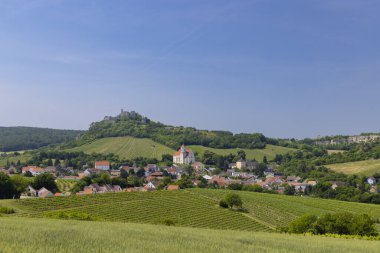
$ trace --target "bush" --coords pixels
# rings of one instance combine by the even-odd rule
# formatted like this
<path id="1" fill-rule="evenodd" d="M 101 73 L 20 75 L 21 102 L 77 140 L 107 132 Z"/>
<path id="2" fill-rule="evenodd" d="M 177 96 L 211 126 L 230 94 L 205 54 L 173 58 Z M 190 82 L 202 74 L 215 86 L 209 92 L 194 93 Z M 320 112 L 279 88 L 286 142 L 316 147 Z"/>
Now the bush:
<path id="1" fill-rule="evenodd" d="M 235 207 L 240 208 L 242 208 L 243 204 L 243 203 L 239 195 L 234 193 L 230 193 L 225 196 L 224 200 L 231 209 L 235 206 Z"/>
<path id="2" fill-rule="evenodd" d="M 219 206 L 223 208 L 228 208 L 229 206 L 225 200 L 221 200 L 220 199 Z"/>
<path id="3" fill-rule="evenodd" d="M 13 208 L 5 207 L 0 207 L 0 213 L 3 214 L 11 214 L 15 213 L 15 210 Z"/>
<path id="4" fill-rule="evenodd" d="M 309 232 L 315 234 L 331 234 L 348 235 L 371 236 L 377 236 L 378 234 L 374 225 L 375 221 L 368 216 L 367 214 L 355 215 L 351 213 L 336 213 L 332 214 L 328 213 L 318 217 L 314 215 L 307 214 L 300 217 L 290 223 L 286 230 L 287 232 L 294 233 L 307 233 Z"/>
<path id="5" fill-rule="evenodd" d="M 162 219 L 162 224 L 166 225 L 167 226 L 174 226 L 175 224 L 175 222 L 173 220 L 169 219 L 164 219 L 163 221 Z"/>
<path id="6" fill-rule="evenodd" d="M 69 212 L 59 211 L 61 212 L 52 212 L 45 214 L 45 217 L 50 218 L 64 219 L 71 220 L 77 220 L 92 221 L 99 220 L 89 214 L 85 213 Z"/>

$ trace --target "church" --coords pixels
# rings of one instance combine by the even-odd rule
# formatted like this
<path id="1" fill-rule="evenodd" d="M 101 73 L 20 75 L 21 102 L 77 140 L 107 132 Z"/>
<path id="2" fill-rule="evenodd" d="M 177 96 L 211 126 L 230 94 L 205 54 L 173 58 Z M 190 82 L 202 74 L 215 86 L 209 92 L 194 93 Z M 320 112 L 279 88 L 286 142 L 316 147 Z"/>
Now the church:
<path id="1" fill-rule="evenodd" d="M 190 164 L 195 162 L 195 157 L 193 151 L 189 149 L 186 149 L 184 145 L 182 145 L 180 149 L 173 155 L 173 163 L 178 164 Z"/>

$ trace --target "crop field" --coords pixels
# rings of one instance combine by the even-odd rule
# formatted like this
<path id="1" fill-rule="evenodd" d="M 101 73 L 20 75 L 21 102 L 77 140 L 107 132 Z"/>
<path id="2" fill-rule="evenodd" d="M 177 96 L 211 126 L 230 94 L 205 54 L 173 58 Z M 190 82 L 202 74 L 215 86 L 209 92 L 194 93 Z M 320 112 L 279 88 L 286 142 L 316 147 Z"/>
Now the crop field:
<path id="1" fill-rule="evenodd" d="M 0 201 L 0 205 L 14 208 L 17 212 L 11 216 L 43 218 L 58 216 L 60 212 L 65 212 L 90 215 L 95 220 L 103 221 L 157 224 L 165 224 L 169 222 L 176 226 L 189 227 L 267 232 L 274 231 L 277 227 L 284 226 L 297 217 L 306 213 L 321 214 L 329 212 L 335 212 L 346 211 L 356 213 L 367 213 L 375 218 L 380 218 L 380 205 L 375 205 L 313 198 L 246 192 L 237 192 L 243 199 L 244 207 L 248 209 L 246 213 L 220 208 L 217 203 L 230 191 L 226 190 L 193 189 L 173 192 L 167 191 L 124 193 L 114 193 L 83 196 L 60 197 L 45 199 L 4 200 Z"/>
<path id="2" fill-rule="evenodd" d="M 376 159 L 378 160 L 369 160 L 354 162 L 342 163 L 327 165 L 325 166 L 335 171 L 351 175 L 352 174 L 357 174 L 361 175 L 370 176 L 377 172 L 380 172 L 380 159 Z"/>
<path id="3" fill-rule="evenodd" d="M 273 227 L 284 226 L 297 217 L 306 213 L 317 214 L 346 211 L 358 214 L 366 213 L 375 218 L 380 218 L 380 205 L 358 203 L 324 199 L 316 198 L 270 194 L 247 192 L 235 192 L 241 196 L 245 207 L 249 210 L 249 215 L 256 219 L 262 223 Z M 225 194 L 232 191 L 224 190 L 192 189 L 191 192 L 216 200 L 222 199 Z"/>
<path id="4" fill-rule="evenodd" d="M 127 223 L 100 222 L 84 221 L 68 221 L 58 220 L 0 217 L 0 253 L 23 253 L 34 252 L 47 253 L 54 252 L 58 253 L 75 252 L 89 253 L 98 252 L 112 252 L 117 253 L 121 252 L 138 253 L 143 252 L 190 253 L 195 252 L 206 253 L 253 252 L 280 253 L 300 252 L 317 253 L 337 253 L 341 252 L 350 253 L 364 252 L 369 253 L 377 253 L 380 246 L 380 242 L 349 239 L 342 239 L 313 236 L 292 235 L 256 232 L 256 233 L 240 231 L 225 231 L 195 228 L 189 228 L 155 225 Z"/>
<path id="5" fill-rule="evenodd" d="M 170 222 L 178 226 L 221 229 L 257 231 L 272 231 L 271 228 L 248 216 L 240 212 L 220 208 L 217 201 L 186 191 L 173 192 L 165 191 L 158 192 L 115 193 L 86 196 L 59 197 L 47 199 L 31 199 L 17 200 L 12 202 L 7 201 L 7 205 L 12 207 L 17 210 L 16 216 L 37 217 L 50 217 L 62 211 L 73 213 L 87 214 L 96 219 L 102 221 L 127 222 L 159 224 Z"/>
<path id="6" fill-rule="evenodd" d="M 206 147 L 198 145 L 187 146 L 199 155 L 199 157 L 202 157 L 204 152 L 207 150 L 215 153 L 220 155 L 237 154 L 238 150 L 243 150 L 246 152 L 247 158 L 252 160 L 255 159 L 258 161 L 262 161 L 264 156 L 265 156 L 269 159 L 273 159 L 274 158 L 276 154 L 284 154 L 291 151 L 294 151 L 295 149 L 288 148 L 279 146 L 269 145 L 269 144 L 263 149 L 237 149 L 239 148 L 231 149 L 218 149 Z"/>
<path id="7" fill-rule="evenodd" d="M 57 178 L 56 183 L 60 192 L 65 193 L 65 192 L 69 192 L 75 184 L 76 184 L 77 180 L 67 179 L 58 179 Z"/>
<path id="8" fill-rule="evenodd" d="M 91 143 L 80 146 L 75 148 L 69 149 L 66 151 L 82 151 L 88 154 L 95 153 L 100 153 L 104 154 L 113 153 L 125 159 L 131 159 L 137 157 L 141 157 L 154 158 L 161 159 L 163 154 L 173 154 L 174 150 L 168 147 L 158 143 L 150 139 L 146 139 L 130 137 L 114 137 L 110 138 L 105 138 L 96 140 Z"/>

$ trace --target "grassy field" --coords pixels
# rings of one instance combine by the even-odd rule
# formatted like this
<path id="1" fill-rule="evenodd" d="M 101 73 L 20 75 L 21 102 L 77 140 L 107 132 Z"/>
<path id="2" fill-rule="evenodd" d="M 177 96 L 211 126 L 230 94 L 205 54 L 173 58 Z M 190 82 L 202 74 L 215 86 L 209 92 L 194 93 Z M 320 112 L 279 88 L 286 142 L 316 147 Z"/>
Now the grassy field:
<path id="1" fill-rule="evenodd" d="M 343 163 L 327 165 L 326 167 L 327 167 L 335 171 L 340 172 L 347 174 L 359 174 L 369 176 L 373 175 L 376 172 L 380 172 L 380 159 L 376 160 L 368 160 L 355 162 Z"/>
<path id="2" fill-rule="evenodd" d="M 25 162 L 29 160 L 32 156 L 28 153 L 21 153 L 21 154 L 17 156 L 5 157 L 0 157 L 0 167 L 2 166 L 6 166 L 7 162 L 7 161 L 17 163 L 18 160 L 20 160 L 20 162 Z"/>
<path id="3" fill-rule="evenodd" d="M 149 139 L 145 139 L 130 137 L 115 137 L 111 138 L 105 138 L 96 140 L 91 143 L 67 150 L 68 151 L 82 151 L 89 154 L 94 153 L 113 153 L 120 156 L 122 158 L 129 159 L 141 156 L 144 157 L 161 159 L 163 154 L 173 154 L 175 150 Z M 294 150 L 294 149 L 271 145 L 267 145 L 266 149 L 242 149 L 246 152 L 248 160 L 249 159 L 263 160 L 264 154 L 269 159 L 273 158 L 276 154 L 282 154 Z M 205 150 L 209 150 L 218 154 L 225 155 L 232 153 L 236 154 L 239 149 L 215 149 L 197 145 L 189 146 L 188 147 L 198 154 L 198 158 L 202 156 Z"/>
<path id="4" fill-rule="evenodd" d="M 259 161 L 263 161 L 262 160 L 265 155 L 269 159 L 270 159 L 274 158 L 276 154 L 284 154 L 291 151 L 294 151 L 294 149 L 279 146 L 269 145 L 269 144 L 263 149 L 219 149 L 211 148 L 197 145 L 187 146 L 195 152 L 200 156 L 202 156 L 205 151 L 207 150 L 215 153 L 221 155 L 236 154 L 238 150 L 242 150 L 246 151 L 247 159 L 255 159 Z"/>
<path id="5" fill-rule="evenodd" d="M 38 252 L 43 253 L 54 252 L 58 253 L 69 252 L 96 252 L 125 252 L 134 253 L 147 252 L 184 253 L 201 252 L 210 253 L 249 252 L 282 253 L 298 252 L 319 253 L 329 252 L 334 253 L 342 252 L 349 253 L 357 253 L 361 252 L 372 253 L 378 252 L 380 242 L 349 239 L 341 239 L 312 236 L 305 236 L 265 233 L 260 232 L 256 233 L 237 231 L 219 231 L 206 229 L 184 228 L 130 223 L 126 224 L 104 222 L 100 226 L 98 222 L 84 221 L 69 221 L 42 219 L 9 218 L 2 217 L 0 221 L 0 252 L 5 253 L 17 252 L 21 253 Z"/>
<path id="6" fill-rule="evenodd" d="M 326 213 L 346 211 L 359 214 L 366 213 L 375 218 L 380 218 L 380 205 L 365 204 L 313 198 L 246 192 L 237 192 L 243 199 L 244 206 L 249 210 L 245 213 L 221 208 L 217 204 L 229 190 L 190 189 L 177 192 L 163 191 L 152 192 L 120 193 L 101 194 L 89 196 L 77 196 L 46 199 L 4 200 L 0 200 L 0 206 L 12 207 L 17 211 L 13 216 L 42 218 L 59 214 L 61 211 L 73 213 L 87 214 L 100 221 L 127 222 L 157 224 L 164 224 L 168 221 L 172 222 L 175 226 L 220 229 L 266 232 L 275 231 L 276 227 L 284 226 L 297 217 L 306 213 L 321 214 Z"/>
<path id="7" fill-rule="evenodd" d="M 87 144 L 68 150 L 69 151 L 82 151 L 89 154 L 94 153 L 105 153 L 103 154 L 112 153 L 118 155 L 122 158 L 129 159 L 137 157 L 141 157 L 154 158 L 161 159 L 163 154 L 171 154 L 175 152 L 174 150 L 169 148 L 150 139 L 145 139 L 130 137 L 115 137 L 111 138 L 105 138 L 96 140 L 91 143 Z"/>

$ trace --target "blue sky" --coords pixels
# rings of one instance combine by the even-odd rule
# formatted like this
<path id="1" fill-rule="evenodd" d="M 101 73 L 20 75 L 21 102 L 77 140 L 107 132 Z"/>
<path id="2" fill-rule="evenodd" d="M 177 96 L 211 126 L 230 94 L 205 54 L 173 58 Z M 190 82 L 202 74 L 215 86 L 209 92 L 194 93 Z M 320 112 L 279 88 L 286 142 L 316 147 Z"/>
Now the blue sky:
<path id="1" fill-rule="evenodd" d="M 380 132 L 380 49 L 380 1 L 374 0 L 298 0 L 234 0 L 152 0 L 118 1 L 2 0 L 0 7 L 0 126 L 21 125 L 71 129 L 87 129 L 90 123 L 101 119 L 106 115 L 116 115 L 121 108 L 138 111 L 152 119 L 169 124 L 189 126 L 205 129 L 229 130 L 235 132 L 260 132 L 273 137 L 314 137 L 318 135 L 349 134 L 365 132 Z"/>

